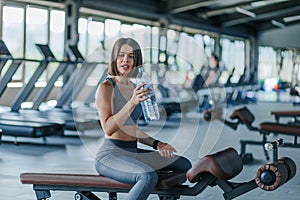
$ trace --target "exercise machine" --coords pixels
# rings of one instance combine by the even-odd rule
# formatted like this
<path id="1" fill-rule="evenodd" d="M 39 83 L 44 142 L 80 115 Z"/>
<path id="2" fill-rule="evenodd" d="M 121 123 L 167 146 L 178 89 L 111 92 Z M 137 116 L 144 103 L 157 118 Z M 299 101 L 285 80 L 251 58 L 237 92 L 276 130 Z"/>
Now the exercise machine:
<path id="1" fill-rule="evenodd" d="M 62 109 L 52 109 L 45 111 L 37 111 L 42 102 L 44 102 L 50 93 L 54 86 L 55 81 L 57 80 L 59 76 L 63 74 L 68 67 L 73 67 L 78 64 L 77 62 L 65 61 L 58 61 L 51 50 L 48 45 L 42 44 L 36 44 L 37 48 L 44 57 L 41 63 L 28 82 L 20 91 L 16 97 L 11 107 L 12 112 L 8 113 L 2 114 L 1 118 L 5 119 L 9 118 L 11 120 L 26 122 L 26 121 L 33 122 L 44 122 L 58 124 L 63 126 L 64 130 L 75 130 L 82 131 L 93 128 L 98 128 L 99 126 L 98 120 L 93 115 L 93 118 L 83 114 L 79 116 L 69 112 L 66 112 Z M 47 84 L 45 87 L 38 91 L 33 100 L 33 105 L 30 110 L 26 110 L 20 109 L 22 104 L 29 96 L 35 88 L 35 84 L 46 68 L 50 62 L 58 62 L 59 65 L 50 78 L 47 82 Z"/>
<path id="2" fill-rule="evenodd" d="M 1 113 L 0 124 L 0 128 L 2 129 L 3 135 L 6 135 L 15 137 L 43 137 L 53 135 L 62 135 L 64 130 L 63 124 L 57 123 L 52 123 L 44 120 L 38 119 L 35 121 L 32 120 L 33 116 L 29 116 L 31 120 L 25 120 L 18 117 L 12 116 L 9 113 L 5 112 Z M 4 41 L 0 41 L 1 56 L 1 61 L 0 65 L 2 66 L 8 59 L 13 60 L 7 71 L 3 76 L 0 82 L 0 94 L 2 94 L 6 88 L 8 83 L 11 81 L 12 77 L 22 62 L 26 61 L 37 62 L 36 60 L 21 59 L 17 59 L 13 58 L 5 44 Z M 49 61 L 45 60 L 40 62 L 40 64 L 35 72 L 33 76 L 38 73 L 42 73 L 45 69 Z M 34 85 L 33 81 L 29 81 L 25 88 L 30 85 Z M 2 59 L 2 54 L 3 54 L 5 59 Z M 24 96 L 16 95 L 21 98 Z"/>
<path id="3" fill-rule="evenodd" d="M 0 80 L 0 98 L 6 89 L 8 84 L 12 79 L 13 76 L 21 65 L 23 61 L 24 60 L 17 59 L 13 59 L 12 55 L 11 54 L 5 44 L 4 41 L 0 40 L 0 47 L 1 51 L 0 58 L 0 72 L 6 64 L 8 60 L 10 60 L 12 61 L 6 72 L 2 77 Z"/>
<path id="4" fill-rule="evenodd" d="M 72 108 L 71 104 L 73 100 L 77 98 L 80 92 L 84 87 L 88 78 L 92 72 L 93 72 L 97 65 L 101 64 L 105 64 L 107 63 L 93 62 L 87 62 L 82 55 L 76 46 L 73 46 L 69 45 L 69 48 L 75 58 L 75 61 L 80 61 L 81 65 L 81 67 L 76 69 L 71 75 L 63 88 L 60 96 L 58 97 L 57 102 L 56 108 L 62 108 L 67 107 Z"/>
<path id="5" fill-rule="evenodd" d="M 245 162 L 253 160 L 252 153 L 246 153 L 246 145 L 257 145 L 262 147 L 266 158 L 268 160 L 270 159 L 269 155 L 267 151 L 264 147 L 265 144 L 269 142 L 267 136 L 272 133 L 278 135 L 282 134 L 283 135 L 290 136 L 294 137 L 293 142 L 286 142 L 281 146 L 286 147 L 293 147 L 300 148 L 300 145 L 297 140 L 298 136 L 300 136 L 300 125 L 296 124 L 283 123 L 273 122 L 263 122 L 259 123 L 258 127 L 252 125 L 255 121 L 255 117 L 251 111 L 245 106 L 235 110 L 231 113 L 230 117 L 231 121 L 227 120 L 222 117 L 222 108 L 215 108 L 208 111 L 203 115 L 205 120 L 210 121 L 216 119 L 220 120 L 226 125 L 230 127 L 235 130 L 238 128 L 238 125 L 243 124 L 251 131 L 259 132 L 263 138 L 259 141 L 253 140 L 240 140 L 241 148 L 241 156 L 244 158 Z"/>
<path id="6" fill-rule="evenodd" d="M 223 197 L 227 200 L 232 199 L 250 191 L 258 187 L 266 191 L 272 191 L 286 183 L 296 175 L 296 166 L 294 162 L 291 158 L 285 157 L 278 158 L 278 142 L 275 141 L 268 144 L 269 149 L 273 149 L 274 155 L 273 161 L 264 165 L 258 169 L 254 179 L 241 183 L 229 181 L 238 175 L 243 170 L 243 164 L 240 156 L 234 148 L 228 148 L 219 152 L 205 156 L 195 163 L 191 169 L 186 173 L 178 171 L 158 171 L 159 180 L 153 193 L 158 195 L 161 200 L 175 200 L 180 198 L 180 196 L 198 196 L 209 186 L 218 186 L 223 192 Z M 108 197 L 109 200 L 117 200 L 117 193 L 127 193 L 133 185 L 122 183 L 100 175 L 88 174 L 27 173 L 21 173 L 20 178 L 21 184 L 32 184 L 36 195 L 36 200 L 45 200 L 51 197 L 51 191 L 75 191 L 74 200 L 101 200 L 93 192 L 104 192 L 109 194 Z M 187 180 L 194 185 L 187 184 L 186 181 Z"/>
<path id="7" fill-rule="evenodd" d="M 300 118 L 300 111 L 298 110 L 294 110 L 292 111 L 271 111 L 271 115 L 273 115 L 274 116 L 276 121 L 279 123 L 281 117 L 282 118 L 293 118 L 291 119 L 293 120 L 288 123 L 293 123 L 300 124 L 300 122 L 298 118 L 299 116 Z"/>
<path id="8" fill-rule="evenodd" d="M 165 111 L 168 117 L 175 113 L 185 113 L 190 111 L 196 108 L 198 104 L 198 101 L 194 94 L 189 95 L 193 97 L 189 98 L 185 98 L 185 99 L 179 97 L 174 94 L 172 96 L 172 91 L 167 87 L 162 84 L 158 84 L 157 87 L 161 94 L 161 98 L 158 99 L 158 103 Z"/>

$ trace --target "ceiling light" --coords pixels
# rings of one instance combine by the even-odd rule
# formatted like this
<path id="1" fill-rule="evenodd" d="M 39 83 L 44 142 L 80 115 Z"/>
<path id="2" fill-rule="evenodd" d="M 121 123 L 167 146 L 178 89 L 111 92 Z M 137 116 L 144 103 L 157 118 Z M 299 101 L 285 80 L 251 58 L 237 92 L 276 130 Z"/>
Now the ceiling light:
<path id="1" fill-rule="evenodd" d="M 267 2 L 265 1 L 259 1 L 255 2 L 251 2 L 250 5 L 253 7 L 259 7 L 267 5 Z"/>
<path id="2" fill-rule="evenodd" d="M 300 20 L 300 15 L 296 15 L 296 16 L 287 17 L 283 18 L 283 21 L 286 22 L 290 22 Z"/>
<path id="3" fill-rule="evenodd" d="M 279 3 L 289 1 L 287 0 L 264 0 L 260 1 L 252 2 L 251 1 L 250 6 L 255 7 L 260 7 L 269 5 Z"/>
<path id="4" fill-rule="evenodd" d="M 282 28 L 285 28 L 285 25 L 284 24 L 279 22 L 275 20 L 271 20 L 271 23 L 275 26 Z"/>
<path id="5" fill-rule="evenodd" d="M 235 7 L 235 10 L 240 13 L 251 17 L 254 18 L 256 17 L 256 14 L 247 10 L 243 9 L 239 7 Z"/>

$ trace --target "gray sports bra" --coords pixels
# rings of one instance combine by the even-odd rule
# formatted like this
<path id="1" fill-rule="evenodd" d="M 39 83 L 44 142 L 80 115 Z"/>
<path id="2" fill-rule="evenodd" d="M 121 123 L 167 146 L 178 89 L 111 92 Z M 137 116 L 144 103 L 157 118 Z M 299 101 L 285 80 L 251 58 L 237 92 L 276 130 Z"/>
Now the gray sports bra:
<path id="1" fill-rule="evenodd" d="M 111 77 L 107 77 L 106 79 L 110 81 L 112 84 L 114 88 L 114 92 L 113 107 L 113 114 L 114 114 L 120 111 L 124 106 L 127 102 L 127 101 L 119 89 L 115 82 Z M 127 126 L 137 125 L 137 121 L 142 115 L 142 109 L 140 103 L 139 105 L 135 107 L 135 108 L 128 119 L 125 123 L 124 125 Z"/>

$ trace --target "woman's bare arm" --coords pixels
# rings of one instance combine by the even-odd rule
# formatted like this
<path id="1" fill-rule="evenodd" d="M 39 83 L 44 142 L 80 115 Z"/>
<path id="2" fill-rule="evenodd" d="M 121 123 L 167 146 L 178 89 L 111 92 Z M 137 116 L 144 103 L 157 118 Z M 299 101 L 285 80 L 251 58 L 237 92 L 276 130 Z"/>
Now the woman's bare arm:
<path id="1" fill-rule="evenodd" d="M 96 107 L 98 111 L 99 116 L 102 128 L 107 135 L 110 136 L 117 131 L 121 129 L 124 131 L 126 129 L 123 125 L 127 120 L 130 116 L 135 107 L 142 101 L 144 100 L 143 96 L 145 96 L 150 92 L 146 89 L 142 88 L 143 84 L 139 86 L 134 89 L 133 94 L 131 98 L 118 113 L 113 114 L 112 112 L 113 102 L 113 88 L 112 84 L 108 81 L 106 81 L 101 84 L 97 90 L 96 95 Z"/>
<path id="2" fill-rule="evenodd" d="M 157 149 L 162 157 L 170 158 L 174 156 L 174 155 L 172 154 L 177 152 L 175 148 L 172 146 L 170 144 L 159 141 L 157 144 Z M 147 134 L 142 130 L 138 128 L 137 127 L 136 133 L 138 141 L 143 144 L 147 145 L 151 147 L 153 147 L 153 145 L 156 140 Z"/>

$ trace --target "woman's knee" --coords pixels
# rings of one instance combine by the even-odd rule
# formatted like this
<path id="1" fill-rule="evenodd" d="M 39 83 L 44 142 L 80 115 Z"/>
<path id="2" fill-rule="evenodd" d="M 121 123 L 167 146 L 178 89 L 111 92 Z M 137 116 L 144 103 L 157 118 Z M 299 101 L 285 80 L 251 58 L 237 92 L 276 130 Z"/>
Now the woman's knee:
<path id="1" fill-rule="evenodd" d="M 151 185 L 156 186 L 156 185 L 158 181 L 158 174 L 154 171 L 150 171 L 148 172 L 142 173 L 138 175 L 138 180 L 142 181 L 146 184 L 144 185 Z"/>
<path id="2" fill-rule="evenodd" d="M 177 160 L 176 158 L 176 160 L 172 165 L 174 166 L 171 166 L 175 169 L 185 172 L 187 172 L 192 166 L 191 162 L 187 158 L 180 156 L 179 156 Z"/>
<path id="3" fill-rule="evenodd" d="M 182 157 L 183 159 L 183 161 L 184 165 L 183 163 L 184 169 L 184 171 L 188 171 L 192 166 L 192 162 L 191 164 L 190 160 L 186 159 L 188 158 Z"/>

